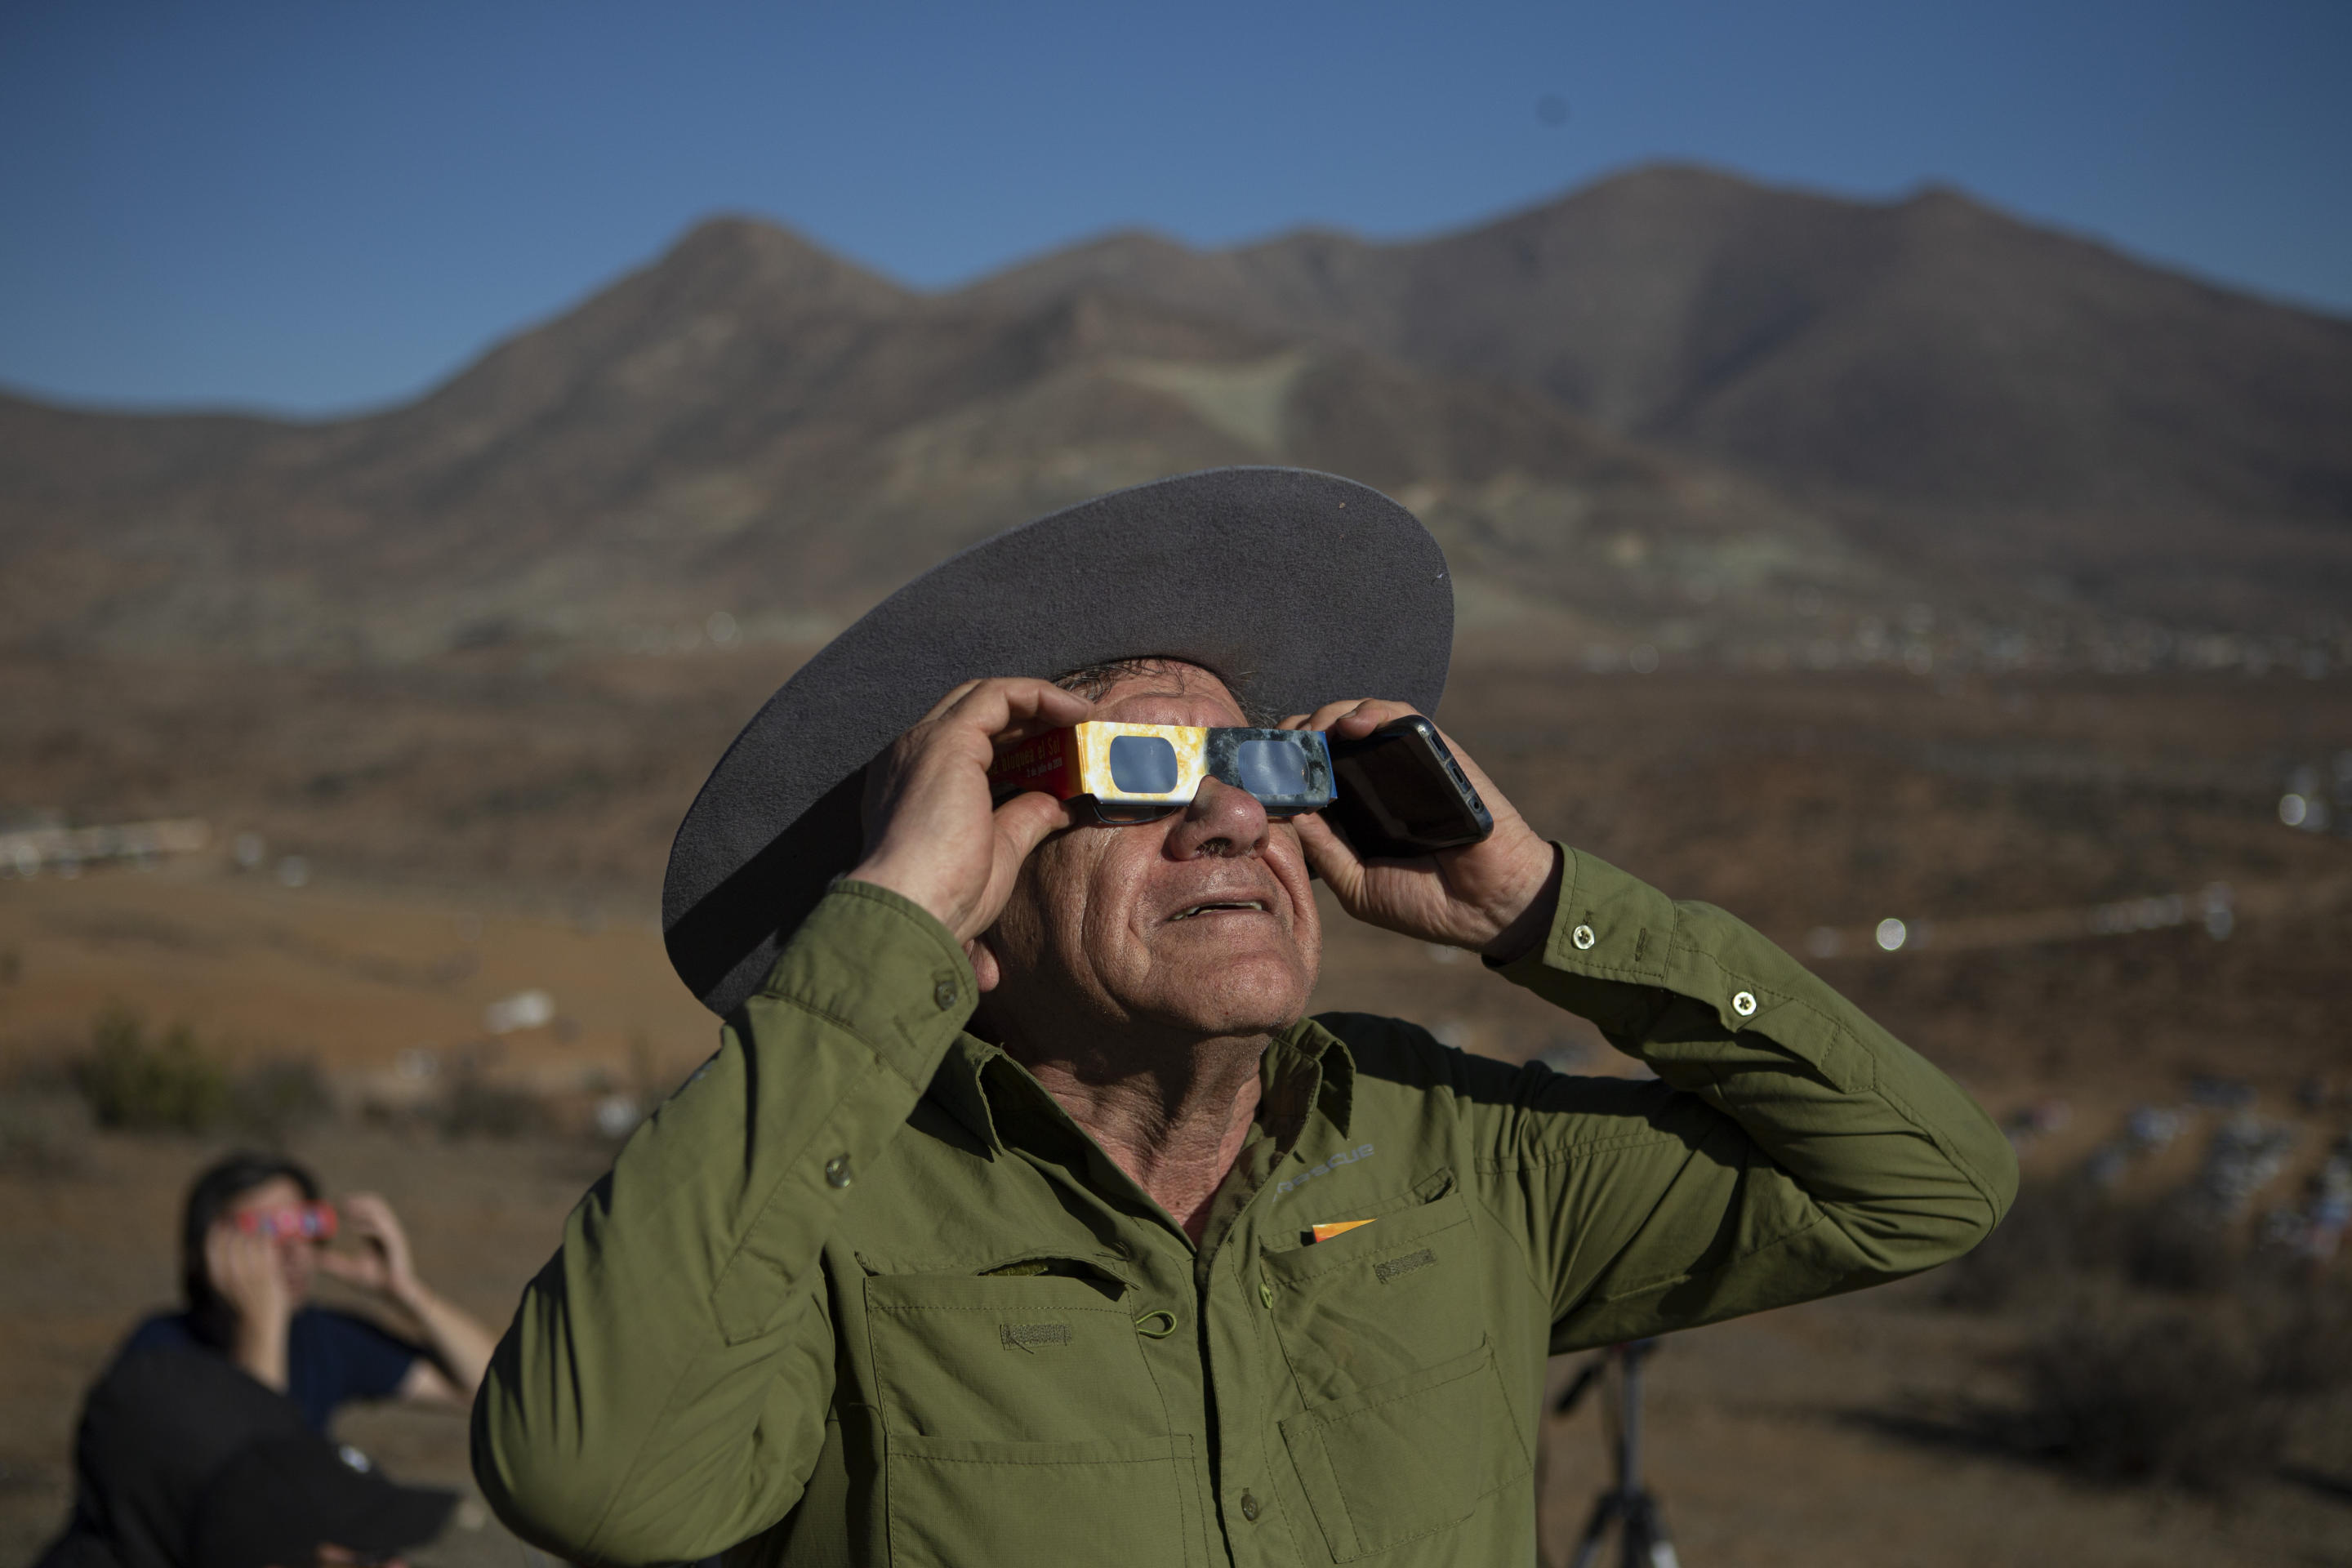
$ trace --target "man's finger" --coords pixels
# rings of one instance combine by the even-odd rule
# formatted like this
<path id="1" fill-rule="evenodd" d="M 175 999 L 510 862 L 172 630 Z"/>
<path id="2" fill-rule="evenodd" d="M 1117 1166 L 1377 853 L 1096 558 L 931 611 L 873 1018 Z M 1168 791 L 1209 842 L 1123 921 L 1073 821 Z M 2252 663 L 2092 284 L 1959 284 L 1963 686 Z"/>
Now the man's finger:
<path id="1" fill-rule="evenodd" d="M 928 722 L 937 720 L 952 709 L 976 688 L 983 683 L 976 679 L 961 682 L 946 693 L 926 712 L 919 722 Z"/>
<path id="2" fill-rule="evenodd" d="M 1035 791 L 1017 796 L 991 813 L 987 868 L 976 885 L 951 895 L 951 902 L 932 910 L 961 939 L 970 940 L 992 926 L 1016 882 L 1023 863 L 1044 839 L 1070 822 L 1069 809 L 1064 802 Z"/>
<path id="3" fill-rule="evenodd" d="M 1000 678 L 978 683 L 950 710 L 970 710 L 966 715 L 994 737 L 1027 723 L 1042 721 L 1040 729 L 1080 721 L 1093 708 L 1089 701 L 1048 681 L 1027 678 Z"/>
<path id="4" fill-rule="evenodd" d="M 1363 870 L 1361 859 L 1319 814 L 1306 814 L 1291 819 L 1310 868 L 1344 900 L 1350 899 L 1362 879 Z"/>
<path id="5" fill-rule="evenodd" d="M 980 761 L 996 749 L 1056 727 L 1082 721 L 1092 709 L 1091 703 L 1047 682 L 1023 678 L 1002 678 L 965 684 L 952 701 L 944 700 L 931 714 L 903 735 L 893 748 L 903 763 L 913 754 L 936 751 L 942 742 Z"/>
<path id="6" fill-rule="evenodd" d="M 1013 797 L 992 812 L 995 828 L 1001 841 L 1014 853 L 1014 869 L 1050 835 L 1072 825 L 1074 818 L 1068 803 L 1042 792 L 1029 791 Z"/>
<path id="7" fill-rule="evenodd" d="M 1360 739 L 1381 726 L 1396 720 L 1415 714 L 1417 710 L 1408 704 L 1391 700 L 1367 700 L 1357 703 L 1333 720 L 1328 728 L 1349 739 Z"/>
<path id="8" fill-rule="evenodd" d="M 1360 700 L 1349 699 L 1322 704 L 1303 719 L 1300 727 L 1312 730 L 1328 731 L 1336 719 L 1356 707 Z"/>
<path id="9" fill-rule="evenodd" d="M 1381 724 L 1416 712 L 1410 704 L 1386 700 L 1366 699 L 1346 699 L 1325 703 L 1305 721 L 1303 728 L 1338 731 L 1346 739 L 1359 739 Z"/>

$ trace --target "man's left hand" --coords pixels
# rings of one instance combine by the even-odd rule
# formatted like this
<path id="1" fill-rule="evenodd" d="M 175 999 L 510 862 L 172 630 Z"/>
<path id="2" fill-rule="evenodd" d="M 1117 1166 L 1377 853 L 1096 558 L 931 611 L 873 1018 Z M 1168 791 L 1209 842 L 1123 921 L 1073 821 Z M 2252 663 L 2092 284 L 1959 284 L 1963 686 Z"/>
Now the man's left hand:
<path id="1" fill-rule="evenodd" d="M 1494 832 L 1480 843 L 1408 860 L 1364 860 L 1318 814 L 1294 819 L 1307 859 L 1350 917 L 1431 942 L 1469 949 L 1501 962 L 1517 956 L 1539 940 L 1556 895 L 1559 855 L 1552 845 L 1537 836 L 1473 760 L 1448 738 L 1447 745 L 1494 818 Z M 1378 700 L 1328 703 L 1311 714 L 1286 719 L 1283 728 L 1325 730 L 1336 739 L 1359 740 L 1384 722 L 1416 712 L 1409 705 Z"/>

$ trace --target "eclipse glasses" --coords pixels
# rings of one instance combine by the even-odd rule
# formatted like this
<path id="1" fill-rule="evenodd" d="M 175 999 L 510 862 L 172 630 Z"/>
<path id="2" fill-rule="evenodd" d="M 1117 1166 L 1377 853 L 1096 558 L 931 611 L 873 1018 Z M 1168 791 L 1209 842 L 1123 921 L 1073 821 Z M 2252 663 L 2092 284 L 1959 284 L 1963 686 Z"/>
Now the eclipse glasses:
<path id="1" fill-rule="evenodd" d="M 1091 795 L 1100 819 L 1113 823 L 1140 823 L 1189 805 L 1205 778 L 1213 778 L 1255 796 L 1270 816 L 1282 817 L 1325 810 L 1335 799 L 1330 753 L 1321 731 L 1154 725 L 1092 721 L 1049 731 L 1002 752 L 987 776 L 998 800 L 1034 790 L 1064 799 Z"/>
<path id="2" fill-rule="evenodd" d="M 1325 731 L 1090 721 L 1052 730 L 1002 751 L 987 776 L 998 803 L 1029 790 L 1065 798 L 1091 797 L 1096 820 L 1110 826 L 1156 820 L 1192 803 L 1204 779 L 1213 778 L 1255 796 L 1271 818 L 1322 812 L 1361 857 L 1412 858 L 1477 843 L 1493 832 L 1492 816 L 1433 724 L 1422 716 L 1408 713 L 1356 740 L 1331 740 Z"/>
<path id="3" fill-rule="evenodd" d="M 241 1232 L 272 1239 L 299 1238 L 323 1241 L 331 1239 L 338 1230 L 339 1217 L 333 1205 L 320 1201 L 273 1209 L 246 1211 L 236 1215 L 236 1228 Z"/>

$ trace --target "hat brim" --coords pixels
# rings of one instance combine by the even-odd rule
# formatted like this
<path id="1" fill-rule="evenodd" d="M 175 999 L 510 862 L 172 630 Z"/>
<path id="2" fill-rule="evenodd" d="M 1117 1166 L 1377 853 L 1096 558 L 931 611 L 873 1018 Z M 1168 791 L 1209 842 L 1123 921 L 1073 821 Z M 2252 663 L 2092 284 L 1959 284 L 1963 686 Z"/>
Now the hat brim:
<path id="1" fill-rule="evenodd" d="M 1453 585 L 1442 551 L 1415 517 L 1375 489 L 1324 473 L 1281 468 L 1230 468 L 1181 476 L 1098 497 L 985 540 L 923 574 L 848 627 L 784 683 L 730 745 L 688 810 L 673 844 L 664 890 L 665 944 L 679 977 L 715 1014 L 729 1015 L 765 979 L 785 941 L 860 851 L 862 776 L 866 763 L 959 682 L 1000 675 L 1045 678 L 1115 658 L 1162 655 L 1205 667 L 1261 713 L 1306 712 L 1331 699 L 1380 696 L 1433 711 L 1444 691 L 1453 635 Z"/>

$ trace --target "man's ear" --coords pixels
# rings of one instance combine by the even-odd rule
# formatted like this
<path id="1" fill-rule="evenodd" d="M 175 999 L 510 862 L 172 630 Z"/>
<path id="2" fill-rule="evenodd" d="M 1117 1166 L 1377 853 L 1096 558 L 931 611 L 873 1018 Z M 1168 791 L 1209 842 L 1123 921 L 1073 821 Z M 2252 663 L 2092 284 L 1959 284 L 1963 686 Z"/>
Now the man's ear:
<path id="1" fill-rule="evenodd" d="M 994 990 L 1001 982 L 1002 973 L 997 958 L 983 936 L 968 939 L 963 944 L 967 956 L 972 966 L 979 989 L 983 995 Z"/>

